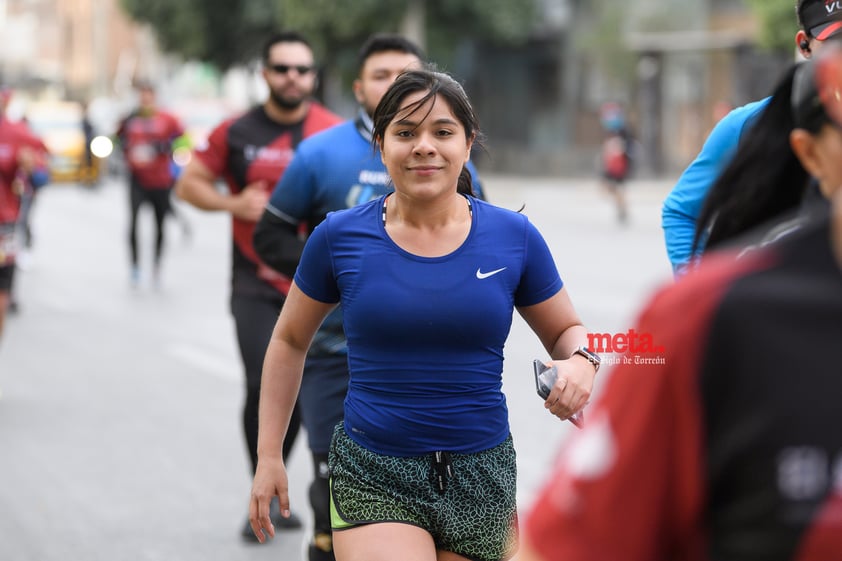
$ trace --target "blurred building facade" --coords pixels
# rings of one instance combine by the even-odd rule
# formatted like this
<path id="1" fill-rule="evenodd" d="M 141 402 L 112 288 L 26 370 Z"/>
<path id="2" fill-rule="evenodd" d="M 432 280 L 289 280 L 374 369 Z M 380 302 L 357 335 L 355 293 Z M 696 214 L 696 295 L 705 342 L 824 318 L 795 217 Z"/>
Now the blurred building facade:
<path id="1" fill-rule="evenodd" d="M 0 75 L 7 84 L 35 93 L 82 101 L 101 96 L 123 95 L 130 88 L 133 77 L 154 75 L 165 59 L 159 54 L 151 29 L 128 20 L 119 5 L 119 0 L 0 0 L 0 28 L 5 39 L 4 49 L 0 49 Z"/>
<path id="2" fill-rule="evenodd" d="M 491 147 L 484 166 L 513 173 L 568 174 L 590 175 L 596 171 L 596 156 L 602 133 L 599 122 L 599 107 L 610 100 L 624 105 L 639 142 L 638 173 L 653 175 L 675 174 L 688 164 L 697 153 L 722 108 L 740 105 L 767 95 L 793 55 L 768 54 L 756 48 L 757 21 L 743 0 L 637 0 L 623 3 L 612 26 L 610 11 L 595 12 L 597 3 L 610 7 L 612 2 L 589 2 L 585 0 L 542 0 L 543 14 L 530 42 L 517 49 L 475 43 L 465 54 L 460 74 L 469 77 L 466 83 L 477 105 Z"/>
<path id="3" fill-rule="evenodd" d="M 599 122 L 599 107 L 609 100 L 626 106 L 630 124 L 640 140 L 639 173 L 655 175 L 677 173 L 694 157 L 714 123 L 717 108 L 739 105 L 766 95 L 791 57 L 764 53 L 755 48 L 756 22 L 745 0 L 634 0 L 624 3 L 581 0 L 538 0 L 540 13 L 530 40 L 516 47 L 467 40 L 454 55 L 453 72 L 463 80 L 479 111 L 488 140 L 488 155 L 476 155 L 485 169 L 520 174 L 593 175 L 602 133 Z M 7 43 L 0 53 L 0 77 L 14 86 L 52 91 L 58 97 L 84 101 L 99 97 L 128 97 L 133 77 L 146 77 L 181 88 L 175 70 L 191 68 L 159 53 L 152 30 L 129 20 L 116 0 L 0 0 L 0 25 Z M 190 73 L 192 86 L 210 81 L 206 67 L 200 66 Z M 240 94 L 240 105 L 255 97 L 252 86 Z"/>

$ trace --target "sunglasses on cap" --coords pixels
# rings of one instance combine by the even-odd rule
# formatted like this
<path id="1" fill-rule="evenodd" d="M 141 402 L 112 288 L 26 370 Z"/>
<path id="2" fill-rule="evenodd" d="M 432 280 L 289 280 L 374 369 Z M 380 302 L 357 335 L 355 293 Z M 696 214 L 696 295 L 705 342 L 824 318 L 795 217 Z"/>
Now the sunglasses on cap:
<path id="1" fill-rule="evenodd" d="M 303 75 L 309 73 L 313 70 L 313 66 L 303 65 L 272 64 L 267 67 L 274 72 L 280 74 L 287 74 L 289 71 L 294 69 L 299 75 Z"/>

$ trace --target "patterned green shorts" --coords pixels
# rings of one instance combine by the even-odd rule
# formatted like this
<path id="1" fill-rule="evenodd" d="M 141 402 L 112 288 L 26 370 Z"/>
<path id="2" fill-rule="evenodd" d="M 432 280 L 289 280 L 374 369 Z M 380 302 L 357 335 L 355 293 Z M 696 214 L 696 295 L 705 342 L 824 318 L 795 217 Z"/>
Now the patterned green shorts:
<path id="1" fill-rule="evenodd" d="M 516 478 L 516 456 L 511 436 L 498 446 L 478 453 L 462 454 L 441 452 L 413 457 L 396 457 L 377 454 L 361 446 L 348 437 L 341 422 L 334 431 L 329 458 L 331 481 L 331 523 L 336 531 L 374 522 L 400 522 L 419 526 L 430 532 L 438 549 L 450 551 L 477 561 L 496 561 L 512 557 L 517 546 Z"/>

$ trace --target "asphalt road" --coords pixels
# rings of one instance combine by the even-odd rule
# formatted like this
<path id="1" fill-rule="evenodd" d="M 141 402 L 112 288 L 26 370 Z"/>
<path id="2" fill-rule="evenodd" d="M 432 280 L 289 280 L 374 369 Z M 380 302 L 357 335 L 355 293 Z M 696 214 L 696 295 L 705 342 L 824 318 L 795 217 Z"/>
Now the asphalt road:
<path id="1" fill-rule="evenodd" d="M 280 532 L 273 542 L 263 546 L 244 544 L 238 537 L 246 512 L 250 482 L 240 424 L 242 377 L 228 305 L 230 253 L 229 220 L 225 215 L 202 213 L 182 204 L 178 208 L 193 230 L 189 238 L 171 221 L 162 286 L 156 289 L 145 279 L 137 290 L 130 287 L 127 238 L 128 204 L 124 185 L 114 180 L 93 191 L 73 185 L 51 185 L 41 192 L 32 216 L 36 242 L 26 269 L 19 272 L 17 292 L 21 312 L 9 319 L 0 350 L 0 559 L 6 561 L 300 560 L 305 531 Z M 496 176 L 484 178 L 490 199 L 501 206 L 523 210 L 547 237 L 574 303 L 590 332 L 627 332 L 652 289 L 670 278 L 659 226 L 660 205 L 670 185 L 666 182 L 633 182 L 630 186 L 631 222 L 620 227 L 609 200 L 591 180 L 517 178 Z M 527 507 L 572 425 L 555 421 L 543 408 L 531 378 L 531 360 L 546 355 L 518 315 L 506 349 L 504 380 L 519 463 L 519 503 Z M 293 453 L 290 469 L 293 509 L 307 517 L 306 489 L 311 468 L 303 434 Z M 152 212 L 140 216 L 146 262 L 152 242 Z M 610 374 L 609 367 L 601 372 L 596 391 Z"/>

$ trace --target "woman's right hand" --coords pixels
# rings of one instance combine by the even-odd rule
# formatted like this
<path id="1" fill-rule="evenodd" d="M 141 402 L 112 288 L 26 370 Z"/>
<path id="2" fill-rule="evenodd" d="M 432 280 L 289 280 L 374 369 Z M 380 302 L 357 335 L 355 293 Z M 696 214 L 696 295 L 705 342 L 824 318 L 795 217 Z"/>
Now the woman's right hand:
<path id="1" fill-rule="evenodd" d="M 290 517 L 287 473 L 281 455 L 275 459 L 259 460 L 253 482 L 249 511 L 249 520 L 254 533 L 260 543 L 264 543 L 267 537 L 274 538 L 275 530 L 270 517 L 270 505 L 273 498 L 277 496 L 279 500 L 281 516 Z"/>

